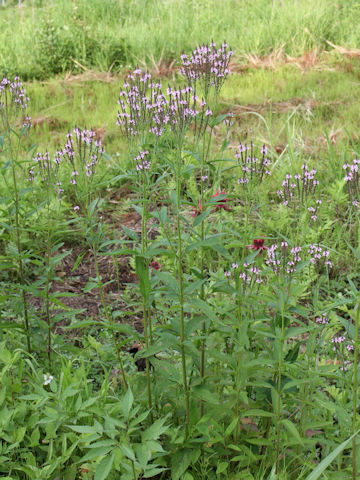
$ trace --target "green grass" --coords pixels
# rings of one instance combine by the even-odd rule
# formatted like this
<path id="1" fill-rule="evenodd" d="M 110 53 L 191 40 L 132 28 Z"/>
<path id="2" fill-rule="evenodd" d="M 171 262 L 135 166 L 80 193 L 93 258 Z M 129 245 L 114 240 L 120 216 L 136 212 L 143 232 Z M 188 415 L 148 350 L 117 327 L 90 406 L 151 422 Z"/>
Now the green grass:
<path id="1" fill-rule="evenodd" d="M 291 131 L 295 144 L 304 154 L 318 158 L 326 158 L 327 154 L 326 131 L 340 148 L 347 140 L 349 135 L 358 136 L 358 113 L 360 106 L 359 64 L 356 60 L 344 62 L 339 59 L 336 65 L 334 57 L 323 70 L 303 73 L 294 65 L 279 66 L 275 71 L 262 69 L 251 69 L 242 74 L 232 74 L 222 92 L 219 110 L 225 112 L 234 111 L 236 124 L 233 141 L 250 139 L 271 142 L 274 148 L 284 149 L 288 142 L 287 136 Z M 117 101 L 122 81 L 120 76 L 110 78 L 99 74 L 96 81 L 86 74 L 77 78 L 71 77 L 67 80 L 59 78 L 44 82 L 34 81 L 27 85 L 31 100 L 31 116 L 38 125 L 34 127 L 33 137 L 39 145 L 40 150 L 47 148 L 53 150 L 62 143 L 66 132 L 75 125 L 98 128 L 105 136 L 105 145 L 108 153 L 113 154 L 123 150 L 116 125 Z"/>
<path id="2" fill-rule="evenodd" d="M 339 1 L 335 0 L 230 0 L 140 0 L 133 1 L 113 0 L 72 1 L 68 0 L 38 1 L 31 2 L 25 0 L 22 7 L 10 6 L 0 9 L 0 73 L 18 73 L 24 78 L 47 77 L 59 71 L 79 68 L 79 64 L 98 70 L 117 70 L 123 65 L 132 65 L 145 60 L 149 65 L 154 61 L 175 59 L 183 49 L 187 51 L 197 44 L 213 38 L 217 43 L 226 39 L 232 46 L 237 55 L 248 54 L 265 55 L 284 46 L 284 53 L 296 56 L 314 49 L 330 49 L 326 41 L 355 48 L 360 45 L 360 34 L 357 27 L 360 20 L 360 6 L 356 0 Z"/>

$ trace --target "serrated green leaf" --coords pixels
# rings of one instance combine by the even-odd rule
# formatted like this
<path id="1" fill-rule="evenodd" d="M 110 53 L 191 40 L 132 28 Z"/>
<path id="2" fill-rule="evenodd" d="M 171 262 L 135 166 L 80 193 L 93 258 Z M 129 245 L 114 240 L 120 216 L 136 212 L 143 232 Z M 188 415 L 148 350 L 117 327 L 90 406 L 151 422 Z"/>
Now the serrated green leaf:
<path id="1" fill-rule="evenodd" d="M 191 456 L 192 452 L 191 449 L 183 448 L 173 454 L 171 458 L 171 472 L 172 480 L 179 480 L 181 476 L 185 473 L 191 462 Z"/>
<path id="2" fill-rule="evenodd" d="M 135 448 L 136 456 L 142 469 L 145 471 L 147 467 L 147 465 L 151 458 L 151 452 L 147 445 L 145 444 L 138 444 L 133 448 Z"/>
<path id="3" fill-rule="evenodd" d="M 268 417 L 272 417 L 275 415 L 271 412 L 265 411 L 261 409 L 253 409 L 245 411 L 242 415 L 245 416 L 251 416 Z"/>
<path id="4" fill-rule="evenodd" d="M 94 428 L 90 426 L 72 425 L 65 425 L 69 428 L 75 432 L 79 433 L 88 434 L 95 434 L 96 432 Z"/>
<path id="5" fill-rule="evenodd" d="M 238 418 L 234 418 L 230 424 L 226 429 L 224 435 L 226 437 L 230 435 L 234 430 L 238 422 Z"/>
<path id="6" fill-rule="evenodd" d="M 216 472 L 217 476 L 218 475 L 224 472 L 227 468 L 229 464 L 227 463 L 229 462 L 220 462 L 217 467 Z"/>
<path id="7" fill-rule="evenodd" d="M 30 442 L 29 447 L 35 447 L 39 445 L 40 433 L 38 426 L 32 433 L 30 438 Z"/>
<path id="8" fill-rule="evenodd" d="M 129 386 L 126 393 L 123 398 L 122 401 L 122 410 L 125 417 L 125 418 L 129 418 L 129 414 L 133 404 L 134 400 L 133 394 L 131 390 L 130 386 Z"/>
<path id="9" fill-rule="evenodd" d="M 214 313 L 212 309 L 209 305 L 209 304 L 199 298 L 194 298 L 196 299 L 191 300 L 191 304 L 200 309 L 208 318 L 214 322 L 217 322 L 217 317 Z"/>
<path id="10" fill-rule="evenodd" d="M 281 424 L 285 426 L 286 429 L 290 434 L 296 442 L 298 444 L 303 445 L 303 440 L 302 440 L 298 431 L 295 426 L 291 421 L 287 419 L 283 419 L 282 421 L 281 419 Z"/>
<path id="11" fill-rule="evenodd" d="M 154 478 L 158 476 L 161 473 L 167 470 L 167 468 L 155 467 L 148 470 L 142 475 L 144 479 L 145 478 Z"/>
<path id="12" fill-rule="evenodd" d="M 140 291 L 142 295 L 146 301 L 149 299 L 151 291 L 151 285 L 149 277 L 149 273 L 145 266 L 144 258 L 138 255 L 135 257 L 136 265 L 136 271 L 139 279 L 140 285 Z"/>
<path id="13" fill-rule="evenodd" d="M 168 426 L 164 426 L 164 424 L 166 420 L 166 418 L 162 418 L 157 420 L 148 428 L 142 433 L 142 441 L 145 442 L 149 440 L 157 440 L 161 434 L 162 435 L 168 428 Z"/>
<path id="14" fill-rule="evenodd" d="M 94 480 L 105 480 L 108 476 L 112 468 L 112 467 L 114 460 L 114 453 L 109 456 L 102 459 L 100 463 L 97 466 L 95 473 Z"/>
<path id="15" fill-rule="evenodd" d="M 75 463 L 82 463 L 88 460 L 104 456 L 113 449 L 113 446 L 104 446 L 100 447 L 94 448 L 88 452 L 79 460 Z"/>
<path id="16" fill-rule="evenodd" d="M 98 287 L 98 283 L 90 280 L 90 281 L 87 282 L 83 289 L 83 293 L 87 293 L 91 291 L 93 289 Z"/>
<path id="17" fill-rule="evenodd" d="M 136 459 L 135 454 L 131 448 L 127 445 L 123 444 L 119 446 L 119 447 L 126 457 L 133 461 L 137 460 Z"/>
<path id="18" fill-rule="evenodd" d="M 156 271 L 156 276 L 162 281 L 168 290 L 170 294 L 171 294 L 177 297 L 179 296 L 179 287 L 177 279 L 173 277 L 173 276 L 166 272 L 162 272 Z"/>

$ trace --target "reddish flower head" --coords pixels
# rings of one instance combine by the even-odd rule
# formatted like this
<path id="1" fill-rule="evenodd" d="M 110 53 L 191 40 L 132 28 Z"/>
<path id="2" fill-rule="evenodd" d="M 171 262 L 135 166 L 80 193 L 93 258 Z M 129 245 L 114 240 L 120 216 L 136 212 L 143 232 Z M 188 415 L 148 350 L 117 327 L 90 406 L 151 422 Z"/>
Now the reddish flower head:
<path id="1" fill-rule="evenodd" d="M 227 211 L 230 211 L 229 207 L 226 204 L 228 199 L 227 198 L 223 198 L 218 200 L 217 200 L 215 209 L 212 211 L 220 210 L 218 209 L 223 209 Z M 211 196 L 213 197 L 211 198 L 215 198 L 219 196 L 227 195 L 227 192 L 224 190 L 218 190 L 220 191 L 215 190 L 215 194 Z"/>
<path id="2" fill-rule="evenodd" d="M 150 263 L 150 267 L 155 269 L 156 270 L 161 270 L 161 265 L 155 260 L 154 260 Z"/>
<path id="3" fill-rule="evenodd" d="M 191 213 L 192 216 L 196 217 L 203 213 L 203 208 L 201 204 L 201 200 L 199 199 L 198 203 L 198 207 L 193 207 L 192 206 L 193 210 Z"/>
<path id="4" fill-rule="evenodd" d="M 262 251 L 267 249 L 268 247 L 265 246 L 264 243 L 265 240 L 263 239 L 254 239 L 252 245 L 247 246 L 248 249 L 258 250 Z"/>

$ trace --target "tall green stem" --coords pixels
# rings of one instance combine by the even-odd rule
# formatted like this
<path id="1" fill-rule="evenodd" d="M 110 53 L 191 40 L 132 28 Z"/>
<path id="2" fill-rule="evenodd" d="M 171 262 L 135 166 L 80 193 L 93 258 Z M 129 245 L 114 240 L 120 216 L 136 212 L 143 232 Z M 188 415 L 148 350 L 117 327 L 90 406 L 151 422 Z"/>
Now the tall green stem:
<path id="1" fill-rule="evenodd" d="M 241 302 L 240 293 L 240 279 L 237 274 L 236 279 L 237 302 L 238 329 L 238 342 L 239 344 L 238 361 L 235 378 L 236 378 L 236 418 L 240 419 L 240 379 L 241 363 L 242 355 L 241 336 L 242 314 Z M 236 429 L 235 436 L 236 442 L 238 441 L 240 425 L 239 424 L 239 420 L 236 425 Z"/>
<path id="2" fill-rule="evenodd" d="M 51 329 L 50 306 L 49 290 L 50 280 L 50 263 L 51 249 L 50 226 L 50 202 L 49 185 L 47 181 L 47 234 L 46 257 L 46 276 L 45 297 L 46 319 L 48 328 L 47 337 L 47 350 L 49 369 L 51 368 Z"/>
<path id="3" fill-rule="evenodd" d="M 178 148 L 177 169 L 177 176 L 176 180 L 177 186 L 177 209 L 176 213 L 177 221 L 177 267 L 178 271 L 179 293 L 180 317 L 180 344 L 182 364 L 182 372 L 185 395 L 186 417 L 186 431 L 188 435 L 190 420 L 190 409 L 189 390 L 187 380 L 187 378 L 185 348 L 184 341 L 185 343 L 184 313 L 184 299 L 183 276 L 183 249 L 182 245 L 181 222 L 180 206 L 181 204 L 181 170 L 182 172 L 181 157 L 182 147 L 180 144 Z"/>
<path id="4" fill-rule="evenodd" d="M 12 149 L 11 139 L 10 138 L 11 161 L 11 167 L 15 198 L 15 227 L 16 243 L 18 255 L 19 279 L 20 279 L 23 308 L 25 328 L 27 339 L 27 348 L 29 353 L 31 353 L 30 329 L 29 324 L 28 306 L 27 301 L 25 289 L 24 271 L 22 257 L 22 253 L 20 235 L 19 208 L 19 197 L 17 183 L 16 170 L 14 162 L 17 157 L 17 154 L 15 158 L 14 157 Z M 20 147 L 20 136 L 19 138 L 18 152 Z"/>
<path id="5" fill-rule="evenodd" d="M 354 362 L 353 385 L 353 407 L 352 430 L 354 434 L 356 430 L 357 410 L 357 374 L 358 363 L 359 341 L 359 325 L 360 315 L 359 300 L 356 305 L 355 324 L 355 334 L 354 357 Z M 353 480 L 356 480 L 357 475 L 356 470 L 356 437 L 352 441 L 352 474 Z"/>
<path id="6" fill-rule="evenodd" d="M 143 199 L 142 222 L 141 240 L 142 244 L 142 254 L 145 254 L 147 249 L 147 193 L 146 184 L 143 180 Z M 150 325 L 151 339 L 152 344 L 152 336 L 151 319 L 150 310 L 147 305 L 146 297 L 143 297 L 143 312 L 144 336 L 146 349 L 150 348 L 149 347 L 149 327 Z M 146 359 L 146 370 L 147 388 L 148 404 L 150 411 L 152 408 L 151 382 L 150 375 L 150 364 L 148 356 Z M 148 275 L 149 265 L 148 259 L 145 259 L 145 268 Z M 152 411 L 150 414 L 152 419 Z"/>
<path id="7" fill-rule="evenodd" d="M 284 309 L 284 299 L 282 299 L 281 324 L 281 330 L 280 349 L 279 353 L 278 374 L 277 397 L 277 406 L 276 429 L 276 474 L 278 474 L 279 468 L 280 441 L 280 433 L 281 411 L 281 387 L 282 375 L 283 353 L 283 348 L 285 340 L 285 332 Z"/>
<path id="8" fill-rule="evenodd" d="M 202 327 L 201 331 L 202 335 L 201 348 L 201 358 L 200 369 L 201 381 L 203 382 L 205 377 L 206 357 L 206 320 L 204 319 L 202 323 Z M 201 205 L 203 205 L 204 193 L 203 182 L 202 178 L 204 174 L 204 167 L 206 159 L 209 157 L 213 129 L 211 129 L 208 142 L 206 152 L 205 151 L 205 141 L 203 144 L 203 150 L 201 160 L 200 184 L 201 192 Z M 201 242 L 203 243 L 205 239 L 205 219 L 201 223 Z M 200 256 L 201 254 L 201 272 L 204 276 L 204 249 L 202 246 Z M 202 282 L 200 293 L 200 299 L 205 301 L 205 287 Z M 202 417 L 204 413 L 204 403 L 202 399 L 200 406 L 200 417 Z"/>

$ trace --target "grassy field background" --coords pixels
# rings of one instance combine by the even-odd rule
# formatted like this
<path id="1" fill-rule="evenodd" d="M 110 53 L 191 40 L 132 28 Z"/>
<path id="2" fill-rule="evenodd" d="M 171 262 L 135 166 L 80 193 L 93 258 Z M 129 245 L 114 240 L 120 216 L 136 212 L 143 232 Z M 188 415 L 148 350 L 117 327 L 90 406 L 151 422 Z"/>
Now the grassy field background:
<path id="1" fill-rule="evenodd" d="M 295 64 L 274 63 L 272 68 L 264 68 L 261 62 L 236 66 L 240 71 L 231 75 L 222 92 L 219 113 L 233 112 L 235 117 L 236 131 L 235 139 L 242 140 L 250 139 L 270 142 L 279 153 L 283 152 L 290 136 L 298 147 L 307 155 L 325 157 L 327 149 L 327 133 L 333 145 L 342 144 L 351 138 L 357 142 L 358 136 L 357 126 L 360 97 L 359 61 L 355 58 L 348 59 L 334 53 L 326 56 L 321 64 L 319 59 L 314 67 L 300 68 Z M 67 76 L 46 81 L 33 81 L 27 86 L 31 99 L 31 113 L 34 125 L 33 138 L 53 151 L 64 137 L 64 133 L 75 124 L 91 126 L 97 129 L 99 135 L 104 139 L 108 153 L 113 154 L 122 151 L 116 126 L 117 100 L 122 80 L 121 75 L 111 75 L 89 72 L 73 76 Z M 173 80 L 171 71 L 170 78 L 162 78 L 163 84 Z"/>
<path id="2" fill-rule="evenodd" d="M 328 42 L 355 48 L 360 42 L 360 33 L 357 27 L 360 20 L 360 4 L 355 0 L 318 0 L 315 5 L 313 0 L 136 0 L 129 1 L 119 0 L 87 0 L 23 1 L 21 8 L 13 8 L 18 2 L 8 0 L 0 12 L 0 73 L 18 73 L 24 78 L 45 78 L 62 71 L 84 67 L 114 72 L 127 65 L 145 62 L 149 65 L 160 62 L 171 63 L 181 52 L 212 38 L 217 42 L 226 39 L 238 57 L 245 54 L 266 55 L 282 47 L 286 55 L 298 56 L 315 49 L 332 50 Z"/>
<path id="3" fill-rule="evenodd" d="M 124 71 L 137 64 L 147 67 L 154 74 L 162 77 L 163 84 L 174 80 L 179 56 L 182 50 L 189 51 L 197 44 L 213 38 L 217 43 L 226 39 L 235 52 L 232 77 L 222 92 L 222 108 L 224 112 L 235 111 L 238 139 L 254 138 L 269 141 L 281 152 L 291 131 L 297 146 L 303 147 L 308 154 L 318 154 L 327 144 L 326 131 L 333 143 L 355 136 L 359 98 L 360 36 L 357 26 L 360 20 L 360 3 L 355 1 L 318 0 L 315 7 L 313 0 L 257 0 L 253 1 L 213 0 L 140 0 L 128 1 L 118 0 L 98 1 L 40 0 L 26 1 L 19 7 L 17 1 L 7 0 L 0 10 L 0 75 L 20 75 L 22 79 L 32 80 L 28 87 L 31 99 L 31 114 L 35 121 L 35 138 L 53 150 L 67 130 L 74 124 L 93 126 L 106 141 L 106 147 L 110 154 L 121 150 L 116 134 L 115 121 L 117 109 L 116 103 Z"/>

